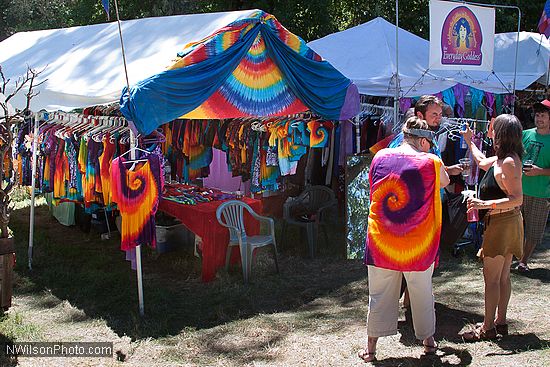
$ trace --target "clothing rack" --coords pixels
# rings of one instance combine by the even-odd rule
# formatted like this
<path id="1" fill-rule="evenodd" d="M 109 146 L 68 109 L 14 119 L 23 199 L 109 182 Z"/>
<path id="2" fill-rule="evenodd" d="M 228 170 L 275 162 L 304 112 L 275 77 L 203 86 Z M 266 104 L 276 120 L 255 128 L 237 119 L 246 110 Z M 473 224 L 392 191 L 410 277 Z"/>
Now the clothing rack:
<path id="1" fill-rule="evenodd" d="M 460 132 L 462 128 L 465 123 L 474 131 L 482 132 L 484 139 L 484 143 L 491 146 L 491 142 L 486 139 L 486 135 L 488 127 L 490 120 L 483 120 L 468 118 L 444 118 L 442 121 L 440 130 L 436 134 L 437 137 L 444 133 L 448 133 L 449 140 L 455 141 L 461 138 Z"/>
<path id="2" fill-rule="evenodd" d="M 56 132 L 57 138 L 63 138 L 68 137 L 65 134 L 83 131 L 91 138 L 103 138 L 104 135 L 99 133 L 104 133 L 117 131 L 129 137 L 130 130 L 126 119 L 122 117 L 112 116 L 94 116 L 60 111 L 50 112 L 41 111 L 33 115 L 31 122 L 33 126 L 32 162 L 31 197 L 31 206 L 28 253 L 28 267 L 32 271 L 34 228 L 34 210 L 35 204 L 38 149 L 40 130 L 44 124 L 54 124 L 62 126 L 63 131 Z M 43 125 L 38 124 L 41 121 L 45 121 Z"/>
<path id="3" fill-rule="evenodd" d="M 355 126 L 356 138 L 356 151 L 359 153 L 361 144 L 360 128 L 362 120 L 367 117 L 378 116 L 382 120 L 389 122 L 393 124 L 395 107 L 391 106 L 380 105 L 369 103 L 361 102 L 361 111 L 354 119 L 350 119 L 350 122 Z"/>

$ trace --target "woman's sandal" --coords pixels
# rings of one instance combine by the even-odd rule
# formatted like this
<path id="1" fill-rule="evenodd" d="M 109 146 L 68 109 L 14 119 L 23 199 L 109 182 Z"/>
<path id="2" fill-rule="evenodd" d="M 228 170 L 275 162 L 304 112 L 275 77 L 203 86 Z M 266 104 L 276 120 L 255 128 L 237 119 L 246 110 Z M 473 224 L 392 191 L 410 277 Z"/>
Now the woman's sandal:
<path id="1" fill-rule="evenodd" d="M 375 354 L 375 352 L 369 352 L 365 349 L 361 349 L 358 353 L 358 357 L 361 359 L 366 363 L 373 362 L 377 360 Z"/>
<path id="2" fill-rule="evenodd" d="M 435 355 L 438 349 L 438 346 L 436 342 L 434 345 L 431 345 L 423 344 L 424 350 L 424 355 Z"/>
<path id="3" fill-rule="evenodd" d="M 497 324 L 495 321 L 495 326 L 497 334 L 503 336 L 508 336 L 509 333 L 508 328 L 508 324 Z M 483 324 L 481 321 L 480 323 L 476 323 L 475 326 L 477 328 L 481 327 Z"/>
<path id="4" fill-rule="evenodd" d="M 508 324 L 495 324 L 496 331 L 499 335 L 504 336 L 508 336 Z"/>
<path id="5" fill-rule="evenodd" d="M 469 342 L 475 342 L 485 340 L 493 340 L 497 338 L 497 331 L 495 327 L 491 329 L 487 330 L 483 330 L 483 325 L 478 325 L 473 330 L 466 332 L 461 335 L 464 341 Z"/>

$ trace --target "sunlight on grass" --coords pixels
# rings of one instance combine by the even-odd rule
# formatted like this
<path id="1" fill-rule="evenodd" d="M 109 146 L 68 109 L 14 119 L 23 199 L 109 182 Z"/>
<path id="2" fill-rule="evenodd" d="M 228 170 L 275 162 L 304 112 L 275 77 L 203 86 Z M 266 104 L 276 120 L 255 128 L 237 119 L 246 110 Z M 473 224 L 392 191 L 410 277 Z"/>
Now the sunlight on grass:
<path id="1" fill-rule="evenodd" d="M 26 208 L 31 206 L 31 195 L 30 188 L 26 187 L 21 187 L 19 186 L 14 188 L 10 195 L 11 201 L 12 199 L 13 210 L 17 210 Z M 35 198 L 35 206 L 41 206 L 47 204 L 45 198 L 37 195 Z"/>
<path id="2" fill-rule="evenodd" d="M 16 312 L 3 315 L 0 319 L 0 334 L 4 335 L 7 338 L 14 341 L 25 341 L 36 340 L 40 335 L 40 328 L 37 326 L 30 323 L 25 322 L 22 314 Z"/>

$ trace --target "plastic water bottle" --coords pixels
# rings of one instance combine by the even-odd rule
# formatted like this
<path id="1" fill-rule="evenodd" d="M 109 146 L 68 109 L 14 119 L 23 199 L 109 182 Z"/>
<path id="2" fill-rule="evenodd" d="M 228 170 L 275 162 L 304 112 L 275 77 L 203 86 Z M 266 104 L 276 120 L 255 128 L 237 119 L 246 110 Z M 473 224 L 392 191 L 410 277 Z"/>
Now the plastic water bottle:
<path id="1" fill-rule="evenodd" d="M 478 209 L 473 209 L 468 212 L 467 213 L 467 221 L 470 222 L 476 222 L 479 220 L 479 216 Z M 465 190 L 463 191 L 462 192 L 463 198 L 463 202 L 470 198 L 475 198 L 477 193 L 473 190 Z"/>

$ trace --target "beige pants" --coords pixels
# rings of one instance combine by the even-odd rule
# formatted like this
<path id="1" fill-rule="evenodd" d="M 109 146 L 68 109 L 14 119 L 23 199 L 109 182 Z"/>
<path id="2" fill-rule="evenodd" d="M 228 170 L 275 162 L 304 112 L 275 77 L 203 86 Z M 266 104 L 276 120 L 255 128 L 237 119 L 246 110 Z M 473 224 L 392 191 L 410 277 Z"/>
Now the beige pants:
<path id="1" fill-rule="evenodd" d="M 434 263 L 427 270 L 420 272 L 403 272 L 368 266 L 369 308 L 367 322 L 367 334 L 371 337 L 377 337 L 395 335 L 397 331 L 399 308 L 399 298 L 402 279 L 402 275 L 405 277 L 409 291 L 414 330 L 417 339 L 423 340 L 435 334 L 435 319 L 434 298 L 432 288 L 432 276 L 434 268 Z"/>

